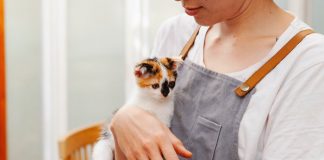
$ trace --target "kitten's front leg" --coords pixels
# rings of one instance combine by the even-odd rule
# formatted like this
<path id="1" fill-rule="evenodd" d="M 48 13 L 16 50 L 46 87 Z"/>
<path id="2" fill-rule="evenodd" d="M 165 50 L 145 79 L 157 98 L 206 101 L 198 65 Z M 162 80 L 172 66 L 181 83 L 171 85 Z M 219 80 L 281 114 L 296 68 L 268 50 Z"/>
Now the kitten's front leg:
<path id="1" fill-rule="evenodd" d="M 114 140 L 112 136 L 108 136 L 110 137 L 105 137 L 97 142 L 94 147 L 93 149 L 93 153 L 92 154 L 93 160 L 114 160 L 114 151 L 115 145 Z M 111 135 L 112 135 L 110 131 L 109 133 Z"/>

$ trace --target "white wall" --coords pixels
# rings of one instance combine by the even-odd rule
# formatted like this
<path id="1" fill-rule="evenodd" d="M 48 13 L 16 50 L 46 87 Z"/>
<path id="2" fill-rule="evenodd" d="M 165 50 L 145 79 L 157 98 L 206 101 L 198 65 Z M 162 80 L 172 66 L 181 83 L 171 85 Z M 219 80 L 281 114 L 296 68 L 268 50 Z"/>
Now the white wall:
<path id="1" fill-rule="evenodd" d="M 150 13 L 149 17 L 150 26 L 148 31 L 150 36 L 149 38 L 150 46 L 152 47 L 155 36 L 157 31 L 161 24 L 162 23 L 167 19 L 178 14 L 183 12 L 183 9 L 181 5 L 181 2 L 179 2 L 172 0 L 151 0 L 149 4 L 149 13 Z"/>
<path id="2" fill-rule="evenodd" d="M 149 56 L 153 45 L 156 33 L 161 25 L 165 20 L 178 14 L 183 10 L 180 2 L 170 1 L 161 1 L 139 0 L 125 0 L 127 4 L 126 7 L 126 22 L 125 26 L 126 40 L 126 51 L 125 49 L 126 57 L 126 73 L 125 71 L 126 79 L 125 85 L 126 95 L 126 99 L 130 97 L 131 93 L 134 89 L 135 83 L 134 77 L 132 76 L 133 72 L 133 68 L 136 63 L 140 60 Z"/>
<path id="3" fill-rule="evenodd" d="M 324 34 L 324 9 L 323 11 L 324 5 L 324 1 L 322 0 L 312 0 L 312 4 L 311 11 L 310 16 L 311 14 L 311 21 L 313 28 L 314 26 L 315 31 L 319 32 Z"/>
<path id="4" fill-rule="evenodd" d="M 277 4 L 283 8 L 287 9 L 288 1 L 289 0 L 274 0 Z"/>
<path id="5" fill-rule="evenodd" d="M 41 27 L 40 0 L 5 0 L 6 45 L 7 89 L 8 137 L 9 160 L 42 160 L 42 136 L 41 97 L 41 31 L 40 33 Z"/>
<path id="6" fill-rule="evenodd" d="M 108 0 L 68 0 L 67 9 L 67 36 L 68 44 L 67 48 L 68 80 L 68 128 L 71 129 L 83 126 L 90 123 L 101 120 L 106 119 L 110 116 L 110 112 L 124 103 L 124 83 L 125 57 L 124 52 L 125 48 L 124 21 L 124 1 Z"/>
<path id="7" fill-rule="evenodd" d="M 77 128 L 96 121 L 107 119 L 111 116 L 111 112 L 122 105 L 125 100 L 125 79 L 130 78 L 125 74 L 125 70 L 129 69 L 133 69 L 133 65 L 125 65 L 126 35 L 126 19 L 126 1 L 100 0 L 67 0 L 67 66 L 68 82 L 67 86 L 68 96 L 68 126 L 69 130 Z M 172 1 L 147 1 L 149 5 L 148 8 L 149 26 L 148 30 L 149 46 L 153 44 L 155 33 L 162 22 L 168 18 L 179 13 L 179 4 Z M 167 7 L 168 13 L 161 14 Z M 134 51 L 130 56 L 136 56 Z"/>

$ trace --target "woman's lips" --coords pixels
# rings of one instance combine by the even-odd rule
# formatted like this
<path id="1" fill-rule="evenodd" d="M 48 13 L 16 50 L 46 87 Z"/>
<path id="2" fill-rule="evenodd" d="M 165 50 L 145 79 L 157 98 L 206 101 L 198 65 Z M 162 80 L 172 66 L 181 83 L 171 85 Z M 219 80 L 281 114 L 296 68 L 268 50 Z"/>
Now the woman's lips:
<path id="1" fill-rule="evenodd" d="M 193 16 L 197 15 L 197 14 L 202 7 L 198 7 L 194 8 L 185 8 L 185 11 L 188 15 Z"/>

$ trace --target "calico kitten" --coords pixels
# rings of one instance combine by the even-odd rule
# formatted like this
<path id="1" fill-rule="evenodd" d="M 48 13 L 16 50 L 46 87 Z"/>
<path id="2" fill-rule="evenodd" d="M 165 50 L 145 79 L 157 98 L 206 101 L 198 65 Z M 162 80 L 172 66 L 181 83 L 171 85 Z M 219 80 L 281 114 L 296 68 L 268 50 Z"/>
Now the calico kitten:
<path id="1" fill-rule="evenodd" d="M 174 98 L 173 91 L 176 83 L 177 73 L 177 68 L 183 61 L 179 58 L 169 58 L 167 57 L 158 59 L 159 58 L 146 59 L 137 64 L 135 67 L 134 73 L 137 85 L 135 93 L 125 106 L 135 107 L 139 107 L 155 115 L 158 119 L 169 127 L 173 115 L 174 107 L 173 96 Z M 115 145 L 113 137 L 111 131 L 106 131 L 103 135 L 101 140 L 98 141 L 94 148 L 93 153 L 93 160 L 113 160 L 114 150 Z"/>

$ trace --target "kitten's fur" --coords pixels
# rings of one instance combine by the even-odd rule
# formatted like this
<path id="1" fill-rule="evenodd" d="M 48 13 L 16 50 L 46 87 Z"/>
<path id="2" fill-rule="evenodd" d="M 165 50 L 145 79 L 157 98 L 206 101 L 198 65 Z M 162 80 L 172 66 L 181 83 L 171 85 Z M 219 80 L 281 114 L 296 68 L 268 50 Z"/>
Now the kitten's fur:
<path id="1" fill-rule="evenodd" d="M 139 107 L 154 114 L 158 119 L 164 123 L 169 127 L 171 119 L 173 115 L 174 106 L 173 97 L 173 90 L 177 76 L 177 71 L 176 71 L 182 60 L 177 58 L 155 58 L 151 59 L 147 59 L 142 61 L 136 65 L 134 72 L 136 79 L 137 84 L 137 88 L 135 93 L 131 100 L 124 106 Z M 113 137 L 111 131 L 105 131 L 101 140 L 98 141 L 94 148 L 93 153 L 93 160 L 113 160 L 115 146 Z"/>

